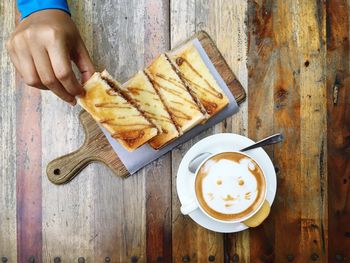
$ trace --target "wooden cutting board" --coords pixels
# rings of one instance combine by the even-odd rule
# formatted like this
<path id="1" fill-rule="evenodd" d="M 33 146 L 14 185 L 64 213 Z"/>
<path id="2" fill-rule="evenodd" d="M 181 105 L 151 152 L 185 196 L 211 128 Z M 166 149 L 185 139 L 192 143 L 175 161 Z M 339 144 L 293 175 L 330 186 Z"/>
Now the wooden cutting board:
<path id="1" fill-rule="evenodd" d="M 101 130 L 97 124 L 93 119 L 86 111 L 82 111 L 79 116 L 80 121 L 84 129 L 85 135 L 85 140 L 83 144 L 78 150 L 53 160 L 47 166 L 47 175 L 50 181 L 55 184 L 63 184 L 68 182 L 74 178 L 83 169 L 91 162 L 101 162 L 108 166 L 117 176 L 125 177 L 129 176 L 128 171 L 112 148 Z M 245 91 L 240 83 L 232 71 L 229 67 L 213 41 L 206 32 L 200 31 L 191 38 L 184 42 L 185 43 L 197 37 L 198 39 L 220 75 L 234 96 L 238 104 L 242 103 L 246 97 Z"/>

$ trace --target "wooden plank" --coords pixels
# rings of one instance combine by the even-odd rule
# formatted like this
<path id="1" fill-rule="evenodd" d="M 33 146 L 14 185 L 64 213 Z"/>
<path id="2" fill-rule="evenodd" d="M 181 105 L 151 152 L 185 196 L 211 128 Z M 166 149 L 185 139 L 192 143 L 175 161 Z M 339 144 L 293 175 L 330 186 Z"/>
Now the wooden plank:
<path id="1" fill-rule="evenodd" d="M 266 263 L 274 260 L 278 262 L 295 259 L 299 262 L 309 262 L 310 259 L 325 262 L 327 258 L 327 238 L 325 232 L 327 228 L 326 199 L 325 157 L 326 147 L 324 143 L 326 126 L 324 69 L 325 55 L 324 43 L 325 39 L 325 15 L 324 6 L 310 1 L 299 4 L 294 1 L 260 1 L 256 3 L 250 3 L 249 11 L 251 36 L 249 54 L 250 60 L 249 79 L 250 87 L 249 91 L 250 101 L 249 108 L 253 115 L 249 117 L 249 133 L 253 138 L 260 132 L 273 132 L 281 131 L 285 136 L 285 142 L 274 147 L 273 156 L 280 173 L 278 173 L 278 193 L 270 217 L 257 231 L 251 233 L 251 258 L 258 258 Z M 285 239 L 282 234 L 287 232 L 294 238 Z M 253 97 L 259 98 L 252 102 Z M 274 120 L 268 117 L 274 115 Z M 270 232 L 276 233 L 271 237 Z"/>
<path id="2" fill-rule="evenodd" d="M 146 249 L 147 255 L 147 262 L 171 262 L 172 255 L 171 236 L 171 179 L 171 154 L 169 153 L 145 168 L 146 179 L 146 229 L 147 245 Z M 154 58 L 162 52 L 169 50 L 170 46 L 169 23 L 169 15 L 170 1 L 156 0 L 147 0 L 145 8 L 145 26 L 144 37 L 145 53 L 144 57 L 145 61 L 145 65 L 150 63 Z"/>
<path id="3" fill-rule="evenodd" d="M 327 139 L 327 122 L 326 77 L 326 9 L 325 3 L 319 3 L 316 1 L 304 1 L 297 4 L 298 16 L 294 19 L 298 22 L 297 46 L 300 74 L 300 80 L 299 84 L 300 92 L 300 135 L 301 181 L 298 183 L 303 186 L 301 189 L 301 196 L 303 204 L 301 207 L 301 240 L 303 261 L 308 261 L 314 258 L 321 262 L 328 262 L 328 226 L 327 203 L 327 147 L 326 143 Z"/>
<path id="4" fill-rule="evenodd" d="M 300 218 L 301 210 L 299 201 L 300 195 L 300 165 L 300 154 L 293 155 L 293 162 L 288 162 L 289 152 L 300 153 L 300 142 L 296 139 L 300 137 L 299 124 L 300 119 L 299 110 L 300 106 L 298 90 L 294 90 L 293 75 L 297 72 L 299 66 L 295 58 L 296 51 L 295 42 L 291 41 L 294 28 L 291 24 L 294 18 L 290 12 L 292 6 L 291 2 L 287 2 L 282 9 L 283 1 L 248 1 L 249 48 L 248 55 L 249 87 L 248 91 L 249 97 L 249 103 L 248 107 L 249 115 L 248 125 L 249 129 L 249 137 L 256 139 L 280 131 L 285 135 L 286 139 L 283 144 L 275 147 L 278 157 L 273 160 L 281 172 L 278 175 L 278 191 L 269 218 L 260 226 L 250 232 L 250 259 L 265 262 L 285 262 L 288 255 L 300 262 L 299 246 L 300 242 Z M 280 233 L 289 233 L 293 238 L 287 239 Z M 275 157 L 271 148 L 267 151 L 270 157 Z"/>
<path id="5" fill-rule="evenodd" d="M 56 97 L 50 92 L 42 92 L 42 162 L 43 166 L 42 177 L 42 187 L 43 191 L 42 202 L 43 209 L 42 214 L 43 221 L 42 225 L 43 233 L 43 262 L 53 262 L 57 256 L 64 262 L 77 262 L 78 258 L 82 257 L 86 260 L 91 262 L 94 256 L 93 245 L 93 239 L 95 234 L 92 227 L 94 218 L 93 209 L 93 190 L 94 186 L 93 177 L 95 174 L 99 174 L 100 170 L 94 166 L 90 167 L 82 172 L 81 177 L 64 186 L 58 186 L 51 183 L 46 176 L 46 166 L 51 159 L 75 149 L 81 145 L 83 141 L 83 132 L 78 120 L 79 107 L 72 107 L 62 101 Z M 92 5 L 91 1 L 71 1 L 70 6 L 73 18 L 82 32 L 82 36 L 90 52 L 92 47 L 91 36 L 92 30 L 91 26 L 92 14 Z"/>
<path id="6" fill-rule="evenodd" d="M 0 66 L 1 70 L 0 75 L 0 103 L 1 107 L 0 114 L 0 143 L 1 147 L 0 156 L 0 207 L 1 211 L 0 216 L 0 257 L 6 257 L 10 263 L 17 261 L 17 243 L 16 238 L 17 234 L 16 219 L 16 135 L 16 101 L 15 70 L 11 63 L 4 45 L 10 34 L 14 30 L 15 24 L 15 4 L 11 1 L 0 1 Z"/>
<path id="7" fill-rule="evenodd" d="M 336 1 L 327 1 L 327 89 L 328 121 L 327 137 L 328 136 L 328 200 L 329 232 L 328 236 L 329 240 L 329 262 L 348 262 L 350 258 L 350 232 L 349 228 L 350 216 L 350 136 L 350 75 L 349 54 L 350 16 L 349 12 L 350 8 L 350 1 L 342 0 Z"/>
<path id="8" fill-rule="evenodd" d="M 200 139 L 211 134 L 214 128 L 212 128 L 196 137 L 190 141 L 173 150 L 172 155 L 172 222 L 173 226 L 172 235 L 172 240 L 173 262 L 185 262 L 189 260 L 196 262 L 207 262 L 210 256 L 214 256 L 216 262 L 223 262 L 223 243 L 222 234 L 212 232 L 199 226 L 187 216 L 183 216 L 180 211 L 180 203 L 177 196 L 176 189 L 176 175 L 179 164 L 186 151 L 196 142 Z M 170 11 L 171 47 L 176 46 L 197 31 L 204 29 L 211 35 L 210 28 L 208 24 L 207 16 L 211 11 L 208 5 L 209 1 L 177 1 L 171 1 Z M 216 126 L 222 126 L 220 124 Z"/>
<path id="9" fill-rule="evenodd" d="M 142 262 L 146 261 L 146 213 L 145 209 L 146 199 L 145 181 L 146 177 L 146 171 L 142 170 L 136 174 L 126 179 L 117 178 L 103 167 L 98 177 L 94 177 L 94 197 L 94 233 L 98 236 L 93 240 L 95 253 L 95 262 L 101 262 L 108 256 L 112 262 L 128 262 L 135 261 Z M 143 67 L 145 50 L 144 46 L 145 26 L 145 11 L 146 1 L 97 1 L 93 9 L 93 26 L 93 58 L 99 70 L 105 68 L 121 82 L 126 80 Z"/>
<path id="10" fill-rule="evenodd" d="M 233 1 L 227 1 L 221 0 L 219 1 L 209 1 L 209 9 L 213 11 L 209 13 L 208 21 L 210 25 L 211 35 L 228 64 L 235 74 L 247 92 L 248 82 L 247 57 L 248 39 L 246 23 L 247 17 L 247 0 Z M 240 260 L 240 262 L 250 262 L 249 235 L 249 230 L 237 233 L 224 235 L 225 262 L 229 262 L 229 260 Z M 246 98 L 244 103 L 240 104 L 240 111 L 231 118 L 228 118 L 222 128 L 222 132 L 232 132 L 247 136 L 248 130 L 248 98 Z M 201 25 L 201 20 L 197 22 Z"/>
<path id="11" fill-rule="evenodd" d="M 26 85 L 17 71 L 16 76 L 16 88 L 17 92 L 16 105 L 16 152 L 17 156 L 16 161 L 16 180 L 17 236 L 17 261 L 41 260 L 42 256 L 42 200 L 41 177 L 40 173 L 41 169 L 41 128 L 41 98 L 40 91 Z M 19 12 L 15 12 L 15 20 L 17 25 L 20 20 L 20 16 Z"/>
<path id="12" fill-rule="evenodd" d="M 42 144 L 40 127 L 41 123 L 41 98 L 39 90 L 26 86 L 17 72 L 16 77 L 16 82 L 18 94 L 17 100 L 16 133 L 16 146 L 17 150 L 16 167 L 16 174 L 17 180 L 16 184 L 17 214 L 17 241 L 18 261 L 24 262 L 30 258 L 41 259 L 42 255 L 42 200 L 41 177 L 41 144 Z"/>

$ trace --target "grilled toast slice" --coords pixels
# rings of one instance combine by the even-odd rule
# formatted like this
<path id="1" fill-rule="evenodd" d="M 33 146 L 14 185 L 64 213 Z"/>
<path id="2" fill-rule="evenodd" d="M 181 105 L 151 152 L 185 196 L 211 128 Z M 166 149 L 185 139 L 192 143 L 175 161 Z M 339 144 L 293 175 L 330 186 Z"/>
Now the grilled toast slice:
<path id="1" fill-rule="evenodd" d="M 159 149 L 179 136 L 179 133 L 170 115 L 166 109 L 159 96 L 157 92 L 148 78 L 143 71 L 140 71 L 120 87 L 122 94 L 129 99 L 128 100 L 133 102 L 138 108 L 158 129 L 160 133 L 149 141 L 150 146 L 155 149 Z"/>
<path id="2" fill-rule="evenodd" d="M 191 91 L 195 93 L 204 107 L 206 111 L 210 116 L 210 117 L 216 114 L 229 104 L 229 100 L 225 94 L 221 89 L 212 75 L 209 70 L 196 48 L 191 42 L 185 45 L 168 53 L 168 55 L 172 61 L 172 62 L 176 64 L 182 78 L 189 83 L 189 87 Z"/>
<path id="3" fill-rule="evenodd" d="M 104 79 L 100 73 L 97 72 L 83 85 L 86 92 L 85 96 L 78 99 L 79 104 L 99 123 L 111 134 L 113 138 L 117 139 L 128 151 L 132 151 L 144 144 L 157 135 L 158 131 L 154 124 L 147 120 L 139 110 L 126 100 L 118 90 L 119 83 L 116 81 L 111 81 Z"/>
<path id="4" fill-rule="evenodd" d="M 189 92 L 185 84 L 178 75 L 172 65 L 164 54 L 163 54 L 153 61 L 151 65 L 146 68 L 145 72 L 149 78 L 155 89 L 156 89 L 169 113 L 178 129 L 183 133 L 191 129 L 191 128 L 205 120 L 205 117 L 201 110 Z"/>

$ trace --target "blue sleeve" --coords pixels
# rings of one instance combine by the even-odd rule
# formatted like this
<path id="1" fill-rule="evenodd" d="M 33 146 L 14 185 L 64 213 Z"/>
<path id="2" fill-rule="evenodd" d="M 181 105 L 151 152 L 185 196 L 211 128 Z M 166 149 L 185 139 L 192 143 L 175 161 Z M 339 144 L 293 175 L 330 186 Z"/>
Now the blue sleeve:
<path id="1" fill-rule="evenodd" d="M 37 11 L 48 9 L 57 9 L 62 10 L 70 14 L 68 5 L 66 0 L 18 0 L 17 2 L 18 8 L 21 14 L 22 19 Z"/>

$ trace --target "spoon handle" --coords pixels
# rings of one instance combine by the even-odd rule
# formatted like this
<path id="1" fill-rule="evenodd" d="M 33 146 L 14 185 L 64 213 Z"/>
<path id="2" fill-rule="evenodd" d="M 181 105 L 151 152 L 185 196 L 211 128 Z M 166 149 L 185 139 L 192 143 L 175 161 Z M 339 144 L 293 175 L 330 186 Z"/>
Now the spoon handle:
<path id="1" fill-rule="evenodd" d="M 272 144 L 275 144 L 281 142 L 284 138 L 282 134 L 281 133 L 277 133 L 259 141 L 252 145 L 242 149 L 240 151 L 244 152 L 245 151 L 253 149 L 264 146 Z"/>

